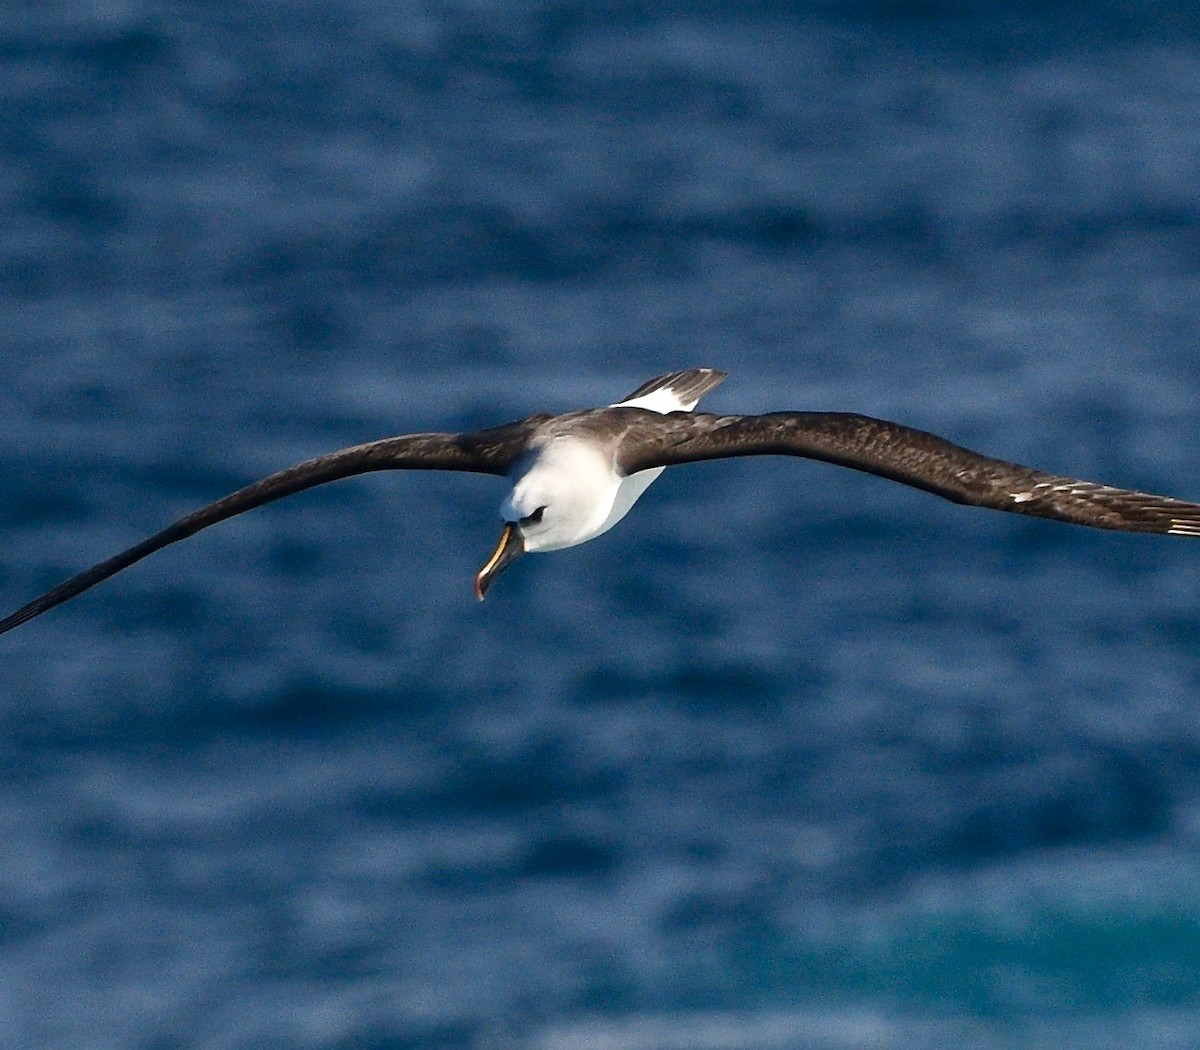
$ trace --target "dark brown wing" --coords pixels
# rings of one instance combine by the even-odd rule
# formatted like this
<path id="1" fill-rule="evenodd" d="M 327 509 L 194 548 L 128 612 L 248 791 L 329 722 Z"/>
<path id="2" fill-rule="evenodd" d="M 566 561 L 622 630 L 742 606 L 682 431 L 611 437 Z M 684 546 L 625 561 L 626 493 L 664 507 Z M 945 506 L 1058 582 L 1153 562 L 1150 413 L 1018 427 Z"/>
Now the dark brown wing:
<path id="1" fill-rule="evenodd" d="M 617 462 L 624 475 L 648 468 L 719 458 L 778 454 L 821 460 L 877 475 L 937 494 L 956 503 L 986 507 L 1112 530 L 1200 536 L 1200 504 L 1053 475 L 975 453 L 929 433 L 874 418 L 844 413 L 783 412 L 752 416 L 721 416 L 693 413 L 673 413 L 658 419 L 632 419 Z"/>
<path id="2" fill-rule="evenodd" d="M 505 475 L 524 450 L 529 433 L 547 417 L 540 416 L 492 429 L 466 434 L 425 433 L 386 438 L 322 455 L 266 477 L 188 515 L 149 538 L 67 580 L 0 621 L 1 634 L 66 601 L 169 544 L 182 540 L 209 526 L 269 502 L 343 478 L 374 471 L 435 469 Z"/>

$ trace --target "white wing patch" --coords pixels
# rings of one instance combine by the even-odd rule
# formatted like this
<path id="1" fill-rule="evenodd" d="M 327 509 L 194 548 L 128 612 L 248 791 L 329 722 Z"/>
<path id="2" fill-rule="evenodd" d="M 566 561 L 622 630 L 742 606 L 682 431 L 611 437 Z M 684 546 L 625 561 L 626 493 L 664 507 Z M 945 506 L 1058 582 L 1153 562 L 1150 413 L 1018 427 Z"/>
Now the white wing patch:
<path id="1" fill-rule="evenodd" d="M 1009 494 L 1014 503 L 1026 503 L 1044 494 L 1046 490 L 1053 491 L 1073 491 L 1073 487 L 1069 485 L 1056 484 L 1049 482 L 1041 482 L 1033 485 L 1030 489 Z"/>
<path id="2" fill-rule="evenodd" d="M 691 411 L 699 401 L 683 402 L 671 388 L 664 387 L 630 400 L 624 401 L 609 407 L 632 407 L 644 409 L 662 414 L 678 411 Z"/>
<path id="3" fill-rule="evenodd" d="M 1043 482 L 1037 483 L 1030 489 L 1008 494 L 1014 503 L 1028 502 L 1048 493 L 1064 493 L 1074 496 L 1086 496 L 1102 492 L 1122 493 L 1124 490 L 1089 482 L 1069 481 L 1064 483 Z"/>

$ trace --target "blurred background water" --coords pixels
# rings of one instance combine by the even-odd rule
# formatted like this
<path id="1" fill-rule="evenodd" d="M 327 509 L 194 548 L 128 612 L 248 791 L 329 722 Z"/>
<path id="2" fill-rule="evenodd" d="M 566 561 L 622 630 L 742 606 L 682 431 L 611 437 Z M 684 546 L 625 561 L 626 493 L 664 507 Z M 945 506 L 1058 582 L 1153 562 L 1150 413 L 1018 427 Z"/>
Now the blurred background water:
<path id="1" fill-rule="evenodd" d="M 1122 1048 L 1200 1046 L 1200 547 L 1182 540 L 1110 534 L 958 508 L 921 493 L 818 464 L 762 460 L 698 465 L 666 474 L 623 525 L 591 545 L 518 564 L 479 607 L 470 580 L 496 539 L 502 482 L 466 476 L 377 476 L 338 483 L 239 518 L 161 554 L 0 641 L 0 1032 L 5 1046 L 121 1048 Z M 253 478 L 318 452 L 397 432 L 470 427 L 615 400 L 660 371 L 703 364 L 732 372 L 705 405 L 720 412 L 807 408 L 867 411 L 1052 471 L 1200 499 L 1200 8 L 1188 3 L 734 3 L 82 0 L 0 3 L 0 536 L 0 588 L 7 608 Z"/>

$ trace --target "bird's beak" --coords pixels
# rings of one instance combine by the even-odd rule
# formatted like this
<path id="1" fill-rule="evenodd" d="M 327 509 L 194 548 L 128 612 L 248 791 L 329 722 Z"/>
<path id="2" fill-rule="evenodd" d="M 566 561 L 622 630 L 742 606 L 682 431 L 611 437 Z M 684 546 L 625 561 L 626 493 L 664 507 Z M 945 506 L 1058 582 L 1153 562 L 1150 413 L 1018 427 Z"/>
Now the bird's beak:
<path id="1" fill-rule="evenodd" d="M 479 601 L 483 600 L 494 579 L 510 564 L 524 552 L 524 541 L 516 524 L 508 521 L 504 528 L 497 546 L 485 565 L 480 570 L 475 579 L 475 594 Z"/>

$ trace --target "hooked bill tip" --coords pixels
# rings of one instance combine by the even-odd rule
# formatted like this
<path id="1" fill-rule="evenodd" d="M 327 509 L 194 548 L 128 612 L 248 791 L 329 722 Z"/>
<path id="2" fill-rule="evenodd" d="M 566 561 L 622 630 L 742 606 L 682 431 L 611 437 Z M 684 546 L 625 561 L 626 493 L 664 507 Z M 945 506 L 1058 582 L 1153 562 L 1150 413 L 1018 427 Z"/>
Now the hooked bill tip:
<path id="1" fill-rule="evenodd" d="M 524 552 L 524 543 L 520 532 L 515 523 L 507 521 L 496 549 L 475 578 L 475 593 L 478 600 L 483 601 L 494 579 L 513 561 Z"/>

